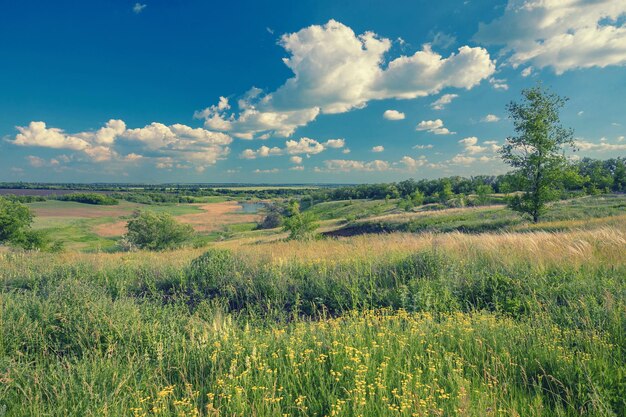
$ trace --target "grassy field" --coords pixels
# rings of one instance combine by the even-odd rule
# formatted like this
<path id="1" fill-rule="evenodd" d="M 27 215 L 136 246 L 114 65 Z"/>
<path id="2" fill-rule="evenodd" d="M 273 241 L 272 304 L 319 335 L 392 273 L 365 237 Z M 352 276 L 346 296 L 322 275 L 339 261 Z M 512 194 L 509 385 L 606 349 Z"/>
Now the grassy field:
<path id="1" fill-rule="evenodd" d="M 507 416 L 622 416 L 626 414 L 626 231 L 622 196 L 559 202 L 537 227 L 514 220 L 503 229 L 461 233 L 456 226 L 446 231 L 430 226 L 417 233 L 395 232 L 296 242 L 282 240 L 279 230 L 252 230 L 251 222 L 227 226 L 230 238 L 201 248 L 185 248 L 170 252 L 88 253 L 69 251 L 57 254 L 2 251 L 0 255 L 0 408 L 5 416 Z M 406 224 L 417 221 L 441 225 L 483 221 L 505 215 L 503 206 L 408 213 L 395 212 L 392 203 L 371 204 L 370 221 Z M 328 214 L 324 224 L 330 229 L 343 227 L 341 216 L 354 214 L 344 203 L 317 208 Z"/>
<path id="2" fill-rule="evenodd" d="M 111 206 L 94 205 L 53 200 L 28 204 L 35 214 L 34 229 L 44 231 L 58 240 L 63 241 L 67 251 L 106 251 L 115 249 L 117 240 L 125 233 L 125 223 L 135 210 L 148 210 L 156 212 L 166 212 L 176 217 L 179 221 L 188 222 L 195 226 L 200 233 L 199 240 L 209 241 L 217 239 L 220 235 L 214 232 L 230 233 L 234 230 L 251 230 L 251 222 L 256 216 L 237 212 L 237 202 L 228 202 L 220 197 L 209 197 L 206 204 L 176 204 L 144 205 L 122 201 L 119 205 Z"/>

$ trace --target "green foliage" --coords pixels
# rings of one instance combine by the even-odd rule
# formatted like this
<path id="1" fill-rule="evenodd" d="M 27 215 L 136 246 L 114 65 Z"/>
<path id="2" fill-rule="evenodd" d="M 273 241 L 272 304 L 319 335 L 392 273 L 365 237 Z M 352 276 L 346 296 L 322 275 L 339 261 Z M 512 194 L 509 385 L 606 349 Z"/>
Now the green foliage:
<path id="1" fill-rule="evenodd" d="M 70 193 L 72 194 L 59 195 L 54 198 L 61 201 L 69 201 L 87 204 L 98 205 L 115 205 L 119 204 L 118 200 L 112 197 L 105 194 L 95 193 Z"/>
<path id="2" fill-rule="evenodd" d="M 0 197 L 0 243 L 7 243 L 12 246 L 28 250 L 38 250 L 43 251 L 58 252 L 63 249 L 63 243 L 60 241 L 53 241 L 47 233 L 39 230 L 31 230 L 31 225 L 33 221 L 33 215 L 29 207 L 19 202 Z"/>
<path id="3" fill-rule="evenodd" d="M 0 243 L 12 240 L 19 239 L 22 234 L 31 226 L 33 220 L 33 216 L 29 208 L 23 204 L 0 197 Z"/>
<path id="4" fill-rule="evenodd" d="M 274 204 L 267 204 L 266 207 L 266 213 L 263 219 L 258 226 L 259 229 L 271 229 L 279 227 L 283 225 L 283 217 L 281 208 Z"/>
<path id="5" fill-rule="evenodd" d="M 338 416 L 436 415 L 443 416 L 622 416 L 626 411 L 626 339 L 624 333 L 626 299 L 623 258 L 607 267 L 600 257 L 582 265 L 522 258 L 512 261 L 481 250 L 464 253 L 434 247 L 403 255 L 306 262 L 295 259 L 277 264 L 214 248 L 184 266 L 171 266 L 148 254 L 127 256 L 129 261 L 102 265 L 100 259 L 70 263 L 45 255 L 0 254 L 0 363 L 4 378 L 0 390 L 0 406 L 6 416 L 87 416 L 105 413 L 110 416 L 143 415 L 164 417 L 202 415 L 263 416 L 330 416 L 335 409 Z M 605 243 L 592 252 L 597 257 L 612 243 Z M 408 412 L 391 411 L 409 403 Z"/>
<path id="6" fill-rule="evenodd" d="M 502 157 L 505 162 L 515 168 L 523 194 L 517 195 L 511 199 L 510 207 L 519 212 L 529 214 L 534 222 L 538 222 L 540 216 L 545 210 L 547 203 L 558 198 L 559 194 L 557 187 L 562 182 L 566 165 L 566 160 L 562 153 L 564 146 L 568 145 L 573 146 L 573 132 L 561 126 L 559 120 L 559 112 L 567 100 L 544 89 L 540 85 L 522 91 L 523 101 L 520 103 L 512 102 L 506 107 L 514 124 L 516 136 L 508 137 L 500 152 Z"/>
<path id="7" fill-rule="evenodd" d="M 289 207 L 289 216 L 284 219 L 284 230 L 289 232 L 289 239 L 300 240 L 307 240 L 315 237 L 317 228 L 319 227 L 316 216 L 310 212 L 301 212 L 297 201 L 293 201 Z"/>
<path id="8" fill-rule="evenodd" d="M 452 189 L 452 185 L 450 181 L 446 181 L 444 180 L 441 185 L 441 189 L 439 192 L 439 198 L 441 203 L 445 204 L 454 197 L 454 193 Z"/>
<path id="9" fill-rule="evenodd" d="M 8 200 L 15 202 L 23 203 L 27 203 L 42 202 L 47 200 L 47 198 L 43 196 L 33 195 L 23 195 L 7 194 L 3 196 L 3 197 Z"/>
<path id="10" fill-rule="evenodd" d="M 488 203 L 488 199 L 489 195 L 493 194 L 493 189 L 490 185 L 482 184 L 477 187 L 476 191 L 477 197 L 477 201 L 479 205 L 484 205 Z"/>
<path id="11" fill-rule="evenodd" d="M 191 226 L 176 222 L 172 215 L 166 212 L 158 213 L 150 211 L 142 211 L 134 213 L 132 218 L 128 221 L 127 226 L 128 231 L 125 237 L 126 241 L 137 248 L 157 251 L 179 247 L 192 236 L 193 230 Z"/>

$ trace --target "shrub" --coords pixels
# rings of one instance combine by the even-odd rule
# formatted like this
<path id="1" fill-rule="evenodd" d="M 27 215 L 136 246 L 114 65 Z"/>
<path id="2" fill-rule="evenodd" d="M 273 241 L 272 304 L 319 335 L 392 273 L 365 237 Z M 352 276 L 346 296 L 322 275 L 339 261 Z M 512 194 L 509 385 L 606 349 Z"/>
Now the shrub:
<path id="1" fill-rule="evenodd" d="M 174 248 L 180 246 L 192 236 L 193 230 L 191 226 L 178 223 L 169 213 L 156 213 L 149 211 L 144 211 L 140 212 L 135 212 L 132 219 L 128 221 L 127 225 L 128 231 L 124 238 L 126 242 L 141 249 L 156 250 L 162 250 Z"/>
<path id="2" fill-rule="evenodd" d="M 0 196 L 0 243 L 16 239 L 29 228 L 33 220 L 33 215 L 28 207 L 18 202 L 13 202 Z"/>
<path id="3" fill-rule="evenodd" d="M 57 200 L 64 201 L 69 201 L 95 205 L 116 205 L 119 203 L 116 199 L 104 194 L 94 193 L 74 193 L 55 197 Z"/>
<path id="4" fill-rule="evenodd" d="M 270 229 L 280 227 L 283 223 L 283 216 L 281 212 L 280 208 L 274 205 L 267 205 L 267 213 L 262 221 L 258 226 L 259 229 Z"/>
<path id="5" fill-rule="evenodd" d="M 297 202 L 293 202 L 290 206 L 290 216 L 284 220 L 284 230 L 290 232 L 289 239 L 304 240 L 314 238 L 316 229 L 320 226 L 317 222 L 317 217 L 312 213 L 308 212 L 302 213 Z"/>

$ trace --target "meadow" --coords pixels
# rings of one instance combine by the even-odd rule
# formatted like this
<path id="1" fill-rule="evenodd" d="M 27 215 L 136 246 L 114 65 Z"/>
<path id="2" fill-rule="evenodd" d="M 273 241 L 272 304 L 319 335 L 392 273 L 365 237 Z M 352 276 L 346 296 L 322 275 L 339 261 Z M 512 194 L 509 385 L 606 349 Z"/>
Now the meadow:
<path id="1" fill-rule="evenodd" d="M 362 222 L 387 225 L 406 225 L 388 233 L 365 233 L 307 241 L 286 241 L 281 230 L 250 231 L 243 227 L 225 240 L 164 252 L 89 253 L 70 250 L 58 254 L 0 251 L 0 416 L 553 416 L 622 416 L 626 414 L 626 227 L 623 195 L 584 198 L 556 203 L 537 226 L 517 219 L 503 206 L 398 213 L 389 201 L 333 203 L 316 207 L 329 229 L 336 230 Z M 479 224 L 503 218 L 512 220 L 498 228 L 462 229 L 458 224 Z M 369 219 L 352 214 L 370 210 Z"/>

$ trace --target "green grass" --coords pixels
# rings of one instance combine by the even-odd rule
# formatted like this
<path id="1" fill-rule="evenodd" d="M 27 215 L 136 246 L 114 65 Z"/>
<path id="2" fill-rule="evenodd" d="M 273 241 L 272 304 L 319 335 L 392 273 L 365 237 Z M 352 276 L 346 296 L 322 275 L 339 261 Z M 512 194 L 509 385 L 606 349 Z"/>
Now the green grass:
<path id="1" fill-rule="evenodd" d="M 560 238 L 563 247 L 594 247 L 591 258 L 580 255 L 584 262 L 549 260 L 545 250 L 531 257 L 512 247 L 493 254 L 486 247 L 467 246 L 464 252 L 437 245 L 408 254 L 334 260 L 275 262 L 215 248 L 188 264 L 165 264 L 164 259 L 179 257 L 176 252 L 153 256 L 94 255 L 70 260 L 47 254 L 0 253 L 0 406 L 7 416 L 43 415 L 62 416 L 128 415 L 165 416 L 219 415 L 294 416 L 486 416 L 622 416 L 626 411 L 626 332 L 626 260 L 620 249 L 625 237 L 617 229 L 610 240 L 602 233 Z M 527 233 L 519 239 L 534 239 Z"/>
<path id="2" fill-rule="evenodd" d="M 199 237 L 196 246 L 210 245 L 207 250 L 189 249 L 159 253 L 96 254 L 0 252 L 0 415 L 11 416 L 346 416 L 494 416 L 589 416 L 618 417 L 626 414 L 626 232 L 623 224 L 609 222 L 623 213 L 623 195 L 560 202 L 545 216 L 553 222 L 607 221 L 612 227 L 555 233 L 512 232 L 526 223 L 515 223 L 507 209 L 494 207 L 409 215 L 424 228 L 439 234 L 370 235 L 336 240 L 240 244 L 235 242 L 211 243 L 226 236 L 259 237 L 276 231 L 254 231 L 252 223 L 228 226 L 227 231 Z M 344 202 L 317 208 L 319 215 L 355 214 L 364 209 L 389 213 L 394 203 L 356 202 L 357 210 Z M 85 219 L 68 224 L 49 218 L 39 226 L 89 240 L 85 227 L 107 218 Z M 478 230 L 509 230 L 510 234 L 445 234 L 471 226 Z M 494 224 L 511 219 L 504 229 Z"/>
<path id="3" fill-rule="evenodd" d="M 549 223 L 587 219 L 608 218 L 626 213 L 626 195 L 606 195 L 594 197 L 586 197 L 570 200 L 560 201 L 552 203 L 541 218 L 542 223 L 534 225 L 526 218 L 504 206 L 494 207 L 473 207 L 462 209 L 442 210 L 404 213 L 395 212 L 396 216 L 377 217 L 376 211 L 380 211 L 377 207 L 385 207 L 391 215 L 394 212 L 388 206 L 375 206 L 377 210 L 370 210 L 368 215 L 364 215 L 362 220 L 352 221 L 338 230 L 330 232 L 331 235 L 352 235 L 366 233 L 375 233 L 399 231 L 412 232 L 438 232 L 443 233 L 455 231 L 470 233 L 479 233 L 493 231 L 549 230 L 547 231 L 563 230 L 569 228 L 566 223 L 556 226 Z M 331 206 L 333 215 L 339 215 L 345 217 L 344 213 L 339 214 L 344 207 Z M 357 205 L 366 213 L 364 202 Z M 332 212 L 330 209 L 320 212 Z"/>
<path id="4" fill-rule="evenodd" d="M 323 220 L 346 218 L 359 218 L 375 216 L 395 211 L 397 208 L 397 200 L 391 200 L 388 202 L 384 200 L 346 200 L 342 201 L 336 201 L 319 203 L 306 210 L 314 214 Z"/>
<path id="5" fill-rule="evenodd" d="M 122 201 L 118 206 L 100 206 L 71 202 L 50 200 L 46 201 L 27 204 L 33 209 L 45 209 L 49 215 L 43 216 L 35 216 L 33 225 L 33 229 L 45 231 L 52 239 L 62 241 L 66 250 L 77 250 L 89 252 L 104 250 L 105 251 L 116 249 L 116 239 L 99 236 L 92 230 L 95 226 L 105 223 L 111 223 L 128 218 L 136 210 L 148 210 L 156 212 L 166 212 L 176 216 L 197 213 L 204 211 L 196 205 L 182 204 L 144 205 L 126 202 Z M 90 218 L 63 216 L 63 212 L 69 210 L 80 210 L 84 216 L 98 216 Z M 118 216 L 121 209 L 125 214 Z"/>

